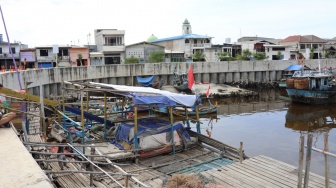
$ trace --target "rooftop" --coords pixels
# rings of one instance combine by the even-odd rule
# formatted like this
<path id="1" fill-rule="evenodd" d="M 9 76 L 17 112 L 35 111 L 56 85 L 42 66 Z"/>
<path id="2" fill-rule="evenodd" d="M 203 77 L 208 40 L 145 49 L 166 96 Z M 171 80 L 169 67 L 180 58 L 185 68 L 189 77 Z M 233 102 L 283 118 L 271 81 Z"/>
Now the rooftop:
<path id="1" fill-rule="evenodd" d="M 208 39 L 213 38 L 213 37 L 201 35 L 195 34 L 186 34 L 182 35 L 171 37 L 159 39 L 152 41 L 150 42 L 156 43 L 154 42 L 159 42 L 172 40 L 185 39 Z"/>

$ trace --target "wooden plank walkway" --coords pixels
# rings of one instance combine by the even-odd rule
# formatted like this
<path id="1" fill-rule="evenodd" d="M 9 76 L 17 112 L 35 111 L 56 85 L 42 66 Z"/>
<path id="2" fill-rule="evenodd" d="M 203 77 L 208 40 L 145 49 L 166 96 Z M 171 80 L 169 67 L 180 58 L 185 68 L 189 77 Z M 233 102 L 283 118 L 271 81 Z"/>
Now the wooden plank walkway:
<path id="1" fill-rule="evenodd" d="M 227 187 L 240 187 L 254 188 L 252 187 L 260 188 L 267 187 L 271 188 L 278 187 L 297 187 L 298 181 L 298 172 L 296 167 L 274 159 L 262 155 L 245 160 L 244 160 L 242 164 L 238 163 L 239 162 L 235 163 L 213 170 L 204 171 L 200 173 L 205 177 L 210 180 Z M 325 188 L 325 181 L 324 177 L 318 175 L 310 172 L 309 181 L 309 187 L 314 188 Z M 330 180 L 330 187 L 336 187 L 336 181 Z"/>

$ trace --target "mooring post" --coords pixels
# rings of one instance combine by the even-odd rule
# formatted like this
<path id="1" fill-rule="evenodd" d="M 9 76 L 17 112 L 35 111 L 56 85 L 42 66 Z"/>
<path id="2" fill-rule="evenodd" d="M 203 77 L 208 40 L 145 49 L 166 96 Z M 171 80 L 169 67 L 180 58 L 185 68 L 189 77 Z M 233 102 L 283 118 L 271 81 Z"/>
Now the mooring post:
<path id="1" fill-rule="evenodd" d="M 93 174 L 90 174 L 90 187 L 94 186 L 93 185 Z M 95 152 L 95 148 L 93 147 L 91 147 L 91 155 L 95 155 L 94 154 Z M 94 165 L 90 164 L 90 169 L 91 173 L 93 170 L 93 166 Z M 90 158 L 91 161 L 94 161 L 94 157 L 92 156 Z"/>
<path id="2" fill-rule="evenodd" d="M 197 133 L 201 133 L 200 123 L 199 118 L 199 107 L 197 106 L 195 107 L 196 113 L 196 118 L 197 124 L 196 122 L 197 129 Z"/>
<path id="3" fill-rule="evenodd" d="M 297 187 L 300 188 L 302 188 L 302 179 L 303 171 L 302 173 L 303 167 L 304 151 L 304 135 L 302 135 L 300 136 L 299 151 L 299 159 L 298 174 L 298 183 Z"/>
<path id="4" fill-rule="evenodd" d="M 313 135 L 312 133 L 308 133 L 307 146 L 306 162 L 305 173 L 304 184 L 304 188 L 308 188 L 309 180 L 310 165 L 311 161 L 311 157 L 312 145 Z"/>
<path id="5" fill-rule="evenodd" d="M 242 163 L 243 159 L 243 142 L 240 142 L 239 154 L 240 164 Z"/>
<path id="6" fill-rule="evenodd" d="M 324 154 L 325 164 L 325 187 L 328 188 L 330 187 L 329 178 L 329 162 L 328 155 L 326 154 Z M 328 132 L 325 132 L 324 135 L 324 151 L 327 152 L 329 151 L 328 142 Z"/>
<path id="7" fill-rule="evenodd" d="M 129 181 L 129 176 L 127 175 L 125 175 L 125 187 L 128 188 L 129 186 L 128 187 Z"/>

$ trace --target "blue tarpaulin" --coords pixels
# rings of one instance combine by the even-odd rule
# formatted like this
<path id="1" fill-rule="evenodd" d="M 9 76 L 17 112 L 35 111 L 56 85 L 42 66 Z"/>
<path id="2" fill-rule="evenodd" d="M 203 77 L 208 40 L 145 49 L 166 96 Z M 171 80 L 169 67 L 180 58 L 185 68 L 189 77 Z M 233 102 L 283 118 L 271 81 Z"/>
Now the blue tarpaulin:
<path id="1" fill-rule="evenodd" d="M 147 77 L 144 78 L 139 76 L 137 76 L 137 81 L 145 87 L 149 87 L 153 85 L 154 81 L 155 75 Z"/>
<path id="2" fill-rule="evenodd" d="M 84 117 L 90 120 L 93 120 L 98 122 L 104 124 L 104 118 L 99 117 L 90 113 L 84 111 Z M 73 113 L 79 115 L 81 115 L 81 110 L 78 108 L 76 108 L 65 106 L 65 110 Z M 106 125 L 111 126 L 112 126 L 112 122 L 108 120 L 106 120 Z"/>
<path id="3" fill-rule="evenodd" d="M 173 101 L 168 98 L 169 97 L 163 96 L 159 96 L 161 95 L 155 96 L 148 96 L 138 95 L 134 94 L 133 100 L 134 104 L 143 105 L 155 105 L 159 107 L 165 107 L 172 106 L 176 106 L 176 102 Z"/>
<path id="4" fill-rule="evenodd" d="M 159 134 L 172 131 L 170 122 L 162 119 L 157 118 L 153 118 L 151 119 L 139 119 L 138 122 L 138 136 L 147 136 L 152 135 Z M 119 125 L 119 126 L 116 133 L 116 137 L 115 138 L 117 142 L 122 142 L 124 141 L 129 144 L 133 144 L 133 137 L 129 139 L 130 132 L 134 126 L 134 122 L 124 122 Z M 190 139 L 190 137 L 188 133 L 185 129 L 182 123 L 183 122 L 177 122 L 173 124 L 173 131 L 181 129 L 186 138 Z"/>
<path id="5" fill-rule="evenodd" d="M 285 69 L 283 70 L 288 71 L 297 71 L 302 70 L 302 65 L 291 65 Z M 304 70 L 310 70 L 310 68 L 306 66 L 305 65 Z"/>

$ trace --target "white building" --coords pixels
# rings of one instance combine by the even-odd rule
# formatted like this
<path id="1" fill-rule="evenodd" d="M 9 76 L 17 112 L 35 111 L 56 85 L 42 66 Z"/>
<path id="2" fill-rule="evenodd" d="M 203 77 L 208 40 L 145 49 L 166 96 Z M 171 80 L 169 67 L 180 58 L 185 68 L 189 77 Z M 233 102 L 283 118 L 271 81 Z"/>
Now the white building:
<path id="1" fill-rule="evenodd" d="M 149 60 L 149 56 L 151 52 L 156 51 L 165 51 L 164 47 L 156 44 L 154 44 L 147 42 L 143 41 L 145 42 L 140 42 L 135 44 L 127 45 L 126 48 L 126 58 L 134 57 L 139 58 L 141 63 L 147 63 Z"/>
<path id="2" fill-rule="evenodd" d="M 124 39 L 125 32 L 124 30 L 110 29 L 97 29 L 94 31 L 95 37 L 95 43 L 97 46 L 97 51 L 103 53 L 104 55 L 103 60 L 103 64 L 120 64 L 124 62 L 125 54 L 125 37 Z"/>
<path id="3" fill-rule="evenodd" d="M 151 43 L 158 44 L 156 45 L 164 46 L 166 51 L 174 51 L 179 54 L 183 53 L 184 57 L 183 58 L 187 61 L 192 61 L 192 57 L 193 55 L 196 51 L 200 51 L 201 53 L 205 54 L 205 57 L 206 61 L 211 61 L 212 57 L 211 59 L 206 53 L 211 46 L 211 40 L 213 37 L 202 35 L 192 34 L 192 31 L 190 23 L 186 18 L 182 26 L 182 35 L 159 39 L 151 41 Z"/>

